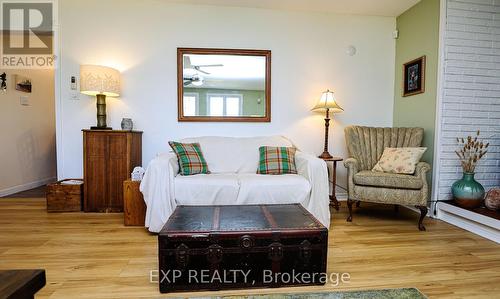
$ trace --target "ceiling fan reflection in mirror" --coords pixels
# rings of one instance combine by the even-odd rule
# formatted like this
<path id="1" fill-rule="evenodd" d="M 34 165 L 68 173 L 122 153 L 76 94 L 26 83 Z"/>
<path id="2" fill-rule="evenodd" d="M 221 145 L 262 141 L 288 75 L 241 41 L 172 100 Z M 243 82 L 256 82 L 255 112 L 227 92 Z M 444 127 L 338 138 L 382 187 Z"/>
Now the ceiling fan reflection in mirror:
<path id="1" fill-rule="evenodd" d="M 214 64 L 196 65 L 192 64 L 189 56 L 185 55 L 184 58 L 184 68 L 185 70 L 190 69 L 192 69 L 198 72 L 200 72 L 207 75 L 210 75 L 210 73 L 206 71 L 201 69 L 201 68 L 216 67 L 222 67 L 225 65 L 221 64 Z"/>
<path id="2" fill-rule="evenodd" d="M 203 85 L 204 78 L 201 76 L 197 74 L 195 74 L 190 77 L 185 77 L 183 78 L 184 82 L 183 84 L 186 88 L 187 87 L 191 85 L 195 86 L 199 86 Z"/>

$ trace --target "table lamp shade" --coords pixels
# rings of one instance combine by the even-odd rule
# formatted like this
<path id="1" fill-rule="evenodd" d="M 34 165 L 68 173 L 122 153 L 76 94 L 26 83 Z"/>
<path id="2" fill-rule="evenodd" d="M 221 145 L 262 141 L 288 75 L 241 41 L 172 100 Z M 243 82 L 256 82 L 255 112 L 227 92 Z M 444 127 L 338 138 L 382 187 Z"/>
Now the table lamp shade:
<path id="1" fill-rule="evenodd" d="M 343 112 L 344 111 L 336 102 L 334 94 L 332 91 L 326 90 L 328 91 L 323 92 L 323 93 L 320 99 L 316 105 L 314 106 L 312 110 L 327 109 L 329 109 L 330 112 L 335 113 Z"/>
<path id="2" fill-rule="evenodd" d="M 99 94 L 104 95 L 111 97 L 118 97 L 120 94 L 120 74 L 118 70 L 109 67 L 94 65 L 80 65 L 80 92 L 84 94 L 94 96 Z"/>

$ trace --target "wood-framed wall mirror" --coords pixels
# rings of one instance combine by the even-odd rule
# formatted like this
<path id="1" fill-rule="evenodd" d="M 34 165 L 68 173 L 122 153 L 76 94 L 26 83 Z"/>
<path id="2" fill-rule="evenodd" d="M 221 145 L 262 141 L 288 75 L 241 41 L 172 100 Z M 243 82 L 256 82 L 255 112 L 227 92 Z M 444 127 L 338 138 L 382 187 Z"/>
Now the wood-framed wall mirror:
<path id="1" fill-rule="evenodd" d="M 265 50 L 221 49 L 199 48 L 177 48 L 178 107 L 178 121 L 215 122 L 270 122 L 271 118 L 271 51 Z"/>

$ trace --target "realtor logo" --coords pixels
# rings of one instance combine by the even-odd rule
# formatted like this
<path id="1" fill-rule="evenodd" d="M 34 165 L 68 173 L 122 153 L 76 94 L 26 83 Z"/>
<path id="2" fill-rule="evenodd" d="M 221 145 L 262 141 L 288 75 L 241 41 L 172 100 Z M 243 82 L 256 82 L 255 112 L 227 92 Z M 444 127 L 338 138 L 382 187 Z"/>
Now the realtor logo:
<path id="1" fill-rule="evenodd" d="M 2 9 L 2 66 L 16 68 L 45 68 L 53 66 L 53 3 L 45 1 L 43 2 L 2 2 Z"/>

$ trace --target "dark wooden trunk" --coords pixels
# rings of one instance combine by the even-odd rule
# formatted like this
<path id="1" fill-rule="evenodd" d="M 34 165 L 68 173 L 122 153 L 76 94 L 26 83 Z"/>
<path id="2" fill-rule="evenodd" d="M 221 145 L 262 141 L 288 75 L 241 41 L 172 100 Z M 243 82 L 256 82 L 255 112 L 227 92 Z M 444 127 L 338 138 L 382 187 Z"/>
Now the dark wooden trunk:
<path id="1" fill-rule="evenodd" d="M 258 287 L 276 287 L 283 286 L 324 284 L 326 271 L 328 231 L 325 227 L 300 205 L 257 205 L 235 206 L 178 206 L 159 235 L 159 246 L 160 292 L 195 290 L 213 290 Z"/>

